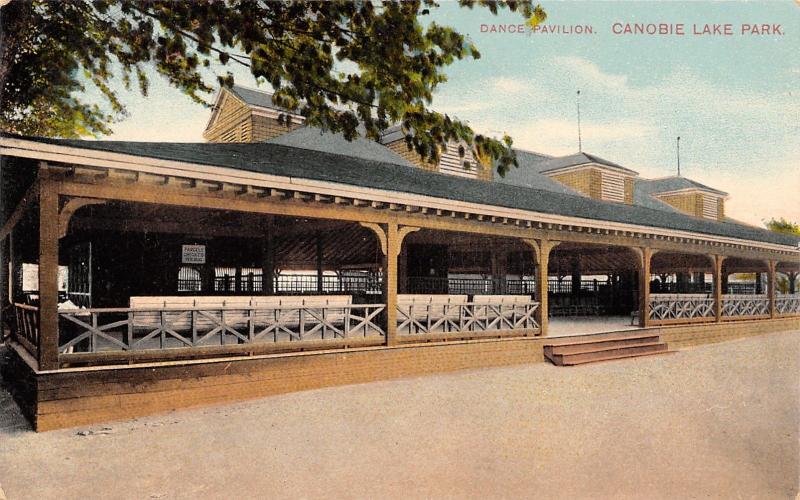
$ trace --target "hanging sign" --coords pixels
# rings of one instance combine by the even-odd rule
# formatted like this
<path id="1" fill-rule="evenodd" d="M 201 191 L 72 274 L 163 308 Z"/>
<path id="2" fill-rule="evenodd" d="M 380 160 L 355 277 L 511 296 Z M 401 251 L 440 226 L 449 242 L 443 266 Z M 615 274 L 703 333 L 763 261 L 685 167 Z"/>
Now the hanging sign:
<path id="1" fill-rule="evenodd" d="M 182 264 L 205 264 L 206 260 L 206 245 L 182 245 Z"/>

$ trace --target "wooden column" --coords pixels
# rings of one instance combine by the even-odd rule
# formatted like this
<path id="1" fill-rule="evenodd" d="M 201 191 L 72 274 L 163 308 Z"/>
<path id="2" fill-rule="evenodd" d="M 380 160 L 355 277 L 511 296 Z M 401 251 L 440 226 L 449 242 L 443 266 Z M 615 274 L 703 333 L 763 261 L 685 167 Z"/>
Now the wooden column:
<path id="1" fill-rule="evenodd" d="M 654 251 L 648 247 L 640 247 L 637 252 L 640 256 L 639 277 L 639 322 L 641 327 L 646 328 L 650 326 L 650 306 L 649 302 L 650 294 L 651 259 Z"/>
<path id="2" fill-rule="evenodd" d="M 392 346 L 397 344 L 397 313 L 398 259 L 402 246 L 402 242 L 407 235 L 420 229 L 419 227 L 405 226 L 401 227 L 395 222 L 391 222 L 384 225 L 378 224 L 361 222 L 361 226 L 371 229 L 375 233 L 381 248 L 383 276 L 382 288 L 383 302 L 386 306 L 384 314 L 384 327 L 386 334 L 386 346 Z"/>
<path id="3" fill-rule="evenodd" d="M 5 310 L 10 301 L 8 283 L 8 257 L 9 257 L 7 245 L 9 239 L 4 237 L 5 238 L 0 239 L 0 344 L 5 337 L 5 319 L 3 311 Z"/>
<path id="4" fill-rule="evenodd" d="M 722 318 L 722 307 L 723 285 L 723 264 L 726 256 L 718 255 L 713 255 L 714 263 L 714 275 L 713 279 L 714 287 L 714 296 L 715 322 L 721 322 Z"/>
<path id="5" fill-rule="evenodd" d="M 407 285 L 408 263 L 408 253 L 405 247 L 401 247 L 400 252 L 398 258 L 398 293 L 407 293 Z"/>
<path id="6" fill-rule="evenodd" d="M 722 293 L 727 295 L 728 291 L 728 273 L 723 269 L 721 272 Z"/>
<path id="7" fill-rule="evenodd" d="M 788 281 L 788 293 L 790 294 L 794 294 L 796 290 L 796 285 L 797 273 L 793 272 L 790 272 L 786 273 Z"/>
<path id="8" fill-rule="evenodd" d="M 536 312 L 535 318 L 540 328 L 540 334 L 547 337 L 549 322 L 548 299 L 548 276 L 549 256 L 552 249 L 561 242 L 544 239 L 541 240 L 524 240 L 534 251 L 534 255 L 536 259 L 535 281 L 536 293 L 536 299 L 539 303 L 539 307 Z"/>
<path id="9" fill-rule="evenodd" d="M 505 248 L 494 247 L 491 256 L 491 265 L 493 288 L 493 294 L 506 294 L 507 262 L 508 255 Z"/>
<path id="10" fill-rule="evenodd" d="M 50 370 L 58 368 L 58 346 L 59 342 L 58 313 L 58 265 L 59 261 L 58 218 L 58 201 L 57 184 L 48 178 L 45 170 L 39 196 L 39 276 L 40 314 L 39 333 L 38 360 L 40 370 Z"/>
<path id="11" fill-rule="evenodd" d="M 274 258 L 274 237 L 272 224 L 268 222 L 264 237 L 262 241 L 262 295 L 274 295 L 275 291 L 274 286 L 274 271 L 275 267 Z"/>
<path id="12" fill-rule="evenodd" d="M 582 278 L 581 271 L 581 262 L 579 257 L 577 257 L 572 260 L 571 265 L 571 294 L 573 297 L 577 297 L 580 295 Z"/>
<path id="13" fill-rule="evenodd" d="M 323 238 L 321 233 L 317 231 L 316 236 L 316 262 L 317 284 L 317 293 L 322 294 L 324 290 L 323 275 L 324 277 L 323 262 Z"/>
<path id="14" fill-rule="evenodd" d="M 383 261 L 383 292 L 384 302 L 386 306 L 385 316 L 386 320 L 386 342 L 387 346 L 397 345 L 397 293 L 398 271 L 398 258 L 400 250 L 400 238 L 398 232 L 398 225 L 395 223 L 390 223 L 386 225 L 386 244 Z"/>
<path id="15" fill-rule="evenodd" d="M 777 262 L 771 259 L 768 263 L 767 291 L 769 298 L 769 314 L 771 319 L 773 319 L 777 316 L 776 309 L 776 270 Z"/>

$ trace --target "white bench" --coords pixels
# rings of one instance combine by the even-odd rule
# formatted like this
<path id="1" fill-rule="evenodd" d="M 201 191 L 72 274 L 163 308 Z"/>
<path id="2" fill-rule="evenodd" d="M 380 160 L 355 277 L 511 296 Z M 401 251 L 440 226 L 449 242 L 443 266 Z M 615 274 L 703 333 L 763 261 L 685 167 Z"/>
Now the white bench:
<path id="1" fill-rule="evenodd" d="M 427 330 L 428 325 L 433 325 L 445 319 L 454 321 L 459 319 L 461 307 L 457 307 L 467 303 L 468 295 L 418 294 L 399 294 L 397 300 L 397 307 L 401 314 L 398 318 L 401 333 L 412 333 L 413 322 L 417 322 Z M 432 330 L 443 331 L 447 324 L 443 322 Z M 418 324 L 416 330 L 421 329 Z"/>
<path id="2" fill-rule="evenodd" d="M 152 309 L 133 312 L 134 328 L 155 330 L 161 326 L 162 309 L 178 309 L 173 311 L 164 311 L 164 320 L 169 329 L 181 335 L 190 335 L 192 326 L 190 309 L 197 309 L 195 324 L 200 336 L 219 327 L 223 320 L 225 325 L 244 335 L 248 333 L 251 310 L 254 318 L 254 330 L 256 334 L 277 323 L 281 326 L 271 335 L 276 341 L 297 339 L 301 324 L 301 309 L 310 309 L 314 312 L 304 311 L 302 317 L 302 323 L 304 331 L 313 330 L 312 334 L 306 338 L 322 338 L 325 327 L 313 328 L 323 323 L 319 318 L 324 318 L 325 322 L 339 326 L 343 324 L 346 313 L 352 303 L 352 296 L 347 295 L 327 296 L 199 296 L 195 297 L 177 296 L 130 297 L 130 309 Z"/>
<path id="3" fill-rule="evenodd" d="M 499 314 L 505 321 L 513 321 L 514 317 L 523 316 L 526 312 L 526 307 L 531 301 L 530 297 L 526 295 L 475 295 L 473 298 L 475 317 L 482 320 L 493 319 L 493 315 Z M 498 321 L 500 328 L 504 326 L 509 327 L 506 323 Z"/>

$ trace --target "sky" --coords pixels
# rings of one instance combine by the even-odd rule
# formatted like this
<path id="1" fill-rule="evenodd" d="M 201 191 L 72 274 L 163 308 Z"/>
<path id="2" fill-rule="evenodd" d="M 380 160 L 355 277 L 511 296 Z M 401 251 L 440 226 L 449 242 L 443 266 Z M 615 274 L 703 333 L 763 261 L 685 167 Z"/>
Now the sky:
<path id="1" fill-rule="evenodd" d="M 522 23 L 521 15 L 504 12 L 494 16 L 485 8 L 466 9 L 445 0 L 431 13 L 430 20 L 451 26 L 469 37 L 481 52 L 481 59 L 460 61 L 447 68 L 448 81 L 436 90 L 432 108 L 467 121 L 476 132 L 492 135 L 510 134 L 517 148 L 558 156 L 578 152 L 576 94 L 580 89 L 582 150 L 638 171 L 643 178 L 663 177 L 676 174 L 676 137 L 680 136 L 682 175 L 731 194 L 725 208 L 731 218 L 758 225 L 774 217 L 800 220 L 800 0 L 775 2 L 542 2 L 548 15 L 547 26 L 567 33 L 500 33 L 490 28 Z M 107 140 L 200 141 L 210 113 L 155 76 L 147 99 L 132 91 L 122 96 L 130 113 Z M 633 23 L 683 25 L 684 35 L 614 34 Z M 700 35 L 705 24 L 730 24 L 731 35 Z M 755 34 L 743 25 L 780 25 L 778 34 Z M 254 78 L 242 70 L 234 72 L 238 84 L 255 87 Z M 584 34 L 575 34 L 576 26 L 583 26 Z"/>

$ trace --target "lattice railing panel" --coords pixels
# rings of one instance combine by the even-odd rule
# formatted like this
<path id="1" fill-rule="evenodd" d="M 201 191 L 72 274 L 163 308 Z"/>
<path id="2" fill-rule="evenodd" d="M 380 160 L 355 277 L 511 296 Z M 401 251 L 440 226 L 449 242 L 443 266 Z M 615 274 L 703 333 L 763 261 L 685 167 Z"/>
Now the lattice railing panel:
<path id="1" fill-rule="evenodd" d="M 715 318 L 715 299 L 705 294 L 654 294 L 650 296 L 650 308 L 649 315 L 650 319 L 656 321 L 704 318 Z"/>
<path id="2" fill-rule="evenodd" d="M 266 308 L 173 308 L 81 309 L 60 311 L 60 333 L 59 352 L 98 352 L 118 350 L 144 350 L 217 345 L 342 339 L 386 336 L 378 321 L 386 306 L 382 304 L 359 304 L 342 306 L 285 306 Z"/>
<path id="3" fill-rule="evenodd" d="M 30 351 L 35 351 L 36 347 L 39 345 L 39 309 L 34 306 L 15 303 L 13 306 L 15 314 L 15 322 L 16 326 L 15 331 L 16 338 Z M 32 355 L 37 353 L 31 352 Z"/>
<path id="4" fill-rule="evenodd" d="M 787 294 L 785 295 L 777 295 L 776 300 L 776 312 L 779 314 L 800 314 L 800 294 Z"/>
<path id="5" fill-rule="evenodd" d="M 722 302 L 722 316 L 726 317 L 749 316 L 758 316 L 769 315 L 770 311 L 770 303 L 768 295 L 723 295 Z"/>
<path id="6" fill-rule="evenodd" d="M 539 325 L 535 319 L 535 315 L 540 303 L 531 301 L 526 303 L 504 304 L 468 303 L 438 304 L 405 304 L 397 306 L 398 335 L 410 335 L 434 333 L 461 333 L 518 330 L 539 330 Z"/>

